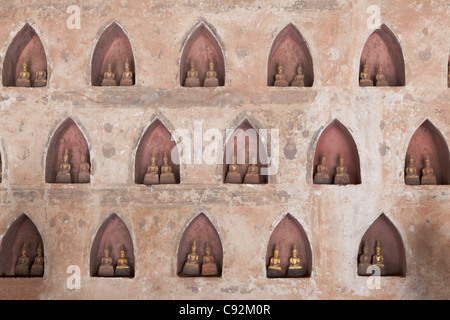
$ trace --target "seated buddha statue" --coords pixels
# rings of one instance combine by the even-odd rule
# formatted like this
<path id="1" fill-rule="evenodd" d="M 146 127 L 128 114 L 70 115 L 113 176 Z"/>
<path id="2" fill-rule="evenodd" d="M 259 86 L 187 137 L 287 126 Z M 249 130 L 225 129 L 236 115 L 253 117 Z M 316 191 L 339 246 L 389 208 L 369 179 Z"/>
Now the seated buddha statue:
<path id="1" fill-rule="evenodd" d="M 128 59 L 127 57 L 124 66 L 125 69 L 122 75 L 122 78 L 120 82 L 120 86 L 133 86 L 133 73 L 130 69 L 130 64 Z"/>
<path id="2" fill-rule="evenodd" d="M 90 181 L 90 163 L 88 162 L 87 161 L 86 153 L 82 151 L 81 156 L 81 161 L 79 169 L 78 179 L 78 183 L 89 183 Z"/>
<path id="3" fill-rule="evenodd" d="M 347 172 L 347 168 L 344 165 L 344 158 L 342 154 L 339 156 L 338 165 L 336 168 L 336 174 L 334 180 L 334 184 L 345 185 L 349 183 L 349 176 Z"/>
<path id="4" fill-rule="evenodd" d="M 245 184 L 259 184 L 260 182 L 259 167 L 257 164 L 256 158 L 253 158 L 252 162 L 253 163 L 249 165 L 247 169 L 247 173 L 245 174 L 244 181 Z"/>
<path id="5" fill-rule="evenodd" d="M 40 241 L 37 248 L 37 254 L 35 258 L 31 267 L 30 274 L 30 276 L 42 277 L 44 272 L 44 260 L 43 253 L 42 244 Z"/>
<path id="6" fill-rule="evenodd" d="M 206 73 L 206 76 L 203 85 L 203 87 L 214 87 L 219 85 L 218 79 L 217 77 L 217 73 L 214 69 L 214 65 L 213 61 L 210 61 L 209 64 L 209 69 Z"/>
<path id="7" fill-rule="evenodd" d="M 33 87 L 43 87 L 47 85 L 47 73 L 45 70 L 35 71 L 35 79 L 33 83 Z"/>
<path id="8" fill-rule="evenodd" d="M 27 255 L 27 245 L 25 242 L 21 250 L 21 255 L 19 258 L 15 267 L 15 271 L 14 272 L 15 276 L 28 276 L 30 275 L 29 264 L 29 259 Z"/>
<path id="9" fill-rule="evenodd" d="M 151 164 L 147 167 L 147 171 L 144 177 L 143 184 L 147 185 L 158 184 L 160 183 L 159 178 L 159 168 L 157 164 L 156 163 L 156 158 L 154 153 L 153 152 L 151 159 Z"/>
<path id="10" fill-rule="evenodd" d="M 385 268 L 384 262 L 384 258 L 382 254 L 381 253 L 381 247 L 380 242 L 378 239 L 376 242 L 375 253 L 372 257 L 372 264 L 373 266 L 377 266 L 380 268 L 381 274 L 382 275 L 384 275 L 384 266 Z"/>
<path id="11" fill-rule="evenodd" d="M 291 86 L 300 87 L 304 87 L 304 79 L 305 77 L 302 70 L 302 66 L 300 63 L 297 68 L 297 73 L 292 82 L 291 81 Z"/>
<path id="12" fill-rule="evenodd" d="M 274 86 L 279 86 L 283 87 L 288 86 L 288 83 L 286 79 L 284 74 L 283 73 L 283 68 L 281 64 L 279 64 L 277 68 L 277 74 L 275 75 L 275 79 Z"/>
<path id="13" fill-rule="evenodd" d="M 371 264 L 371 257 L 368 252 L 369 248 L 368 247 L 367 241 L 364 241 L 362 250 L 362 254 L 359 256 L 358 271 L 358 275 L 364 276 L 365 275 L 371 275 L 371 273 L 368 273 L 367 269 Z"/>
<path id="14" fill-rule="evenodd" d="M 360 83 L 359 81 L 360 86 L 373 86 L 373 82 L 370 78 L 370 74 L 368 72 L 368 65 L 366 61 L 363 66 L 363 70 L 360 74 Z"/>
<path id="15" fill-rule="evenodd" d="M 101 86 L 115 86 L 117 85 L 115 77 L 115 75 L 112 70 L 112 64 L 110 61 L 107 65 L 107 70 L 103 75 L 103 79 L 101 83 Z"/>
<path id="16" fill-rule="evenodd" d="M 175 184 L 176 182 L 174 174 L 172 171 L 172 168 L 170 164 L 169 165 L 169 160 L 166 154 L 164 152 L 163 161 L 163 165 L 161 166 L 160 183 L 163 184 Z"/>
<path id="17" fill-rule="evenodd" d="M 196 252 L 196 241 L 194 240 L 192 245 L 191 248 L 191 252 L 188 254 L 187 259 L 183 267 L 182 274 L 182 275 L 191 276 L 198 276 L 200 273 L 200 267 L 198 259 L 199 259 L 198 255 Z"/>
<path id="18" fill-rule="evenodd" d="M 295 244 L 294 243 L 292 250 L 292 255 L 289 260 L 289 265 L 287 275 L 289 277 L 299 277 L 303 276 L 305 271 L 301 265 L 301 261 L 299 256 L 298 258 L 298 251 Z"/>
<path id="19" fill-rule="evenodd" d="M 115 268 L 115 276 L 119 276 L 126 277 L 131 276 L 131 272 L 130 267 L 128 263 L 128 259 L 126 258 L 125 249 L 123 245 L 122 246 L 120 250 L 120 256 L 117 261 L 117 264 Z"/>
<path id="20" fill-rule="evenodd" d="M 314 184 L 326 184 L 330 183 L 330 178 L 328 172 L 328 170 L 326 164 L 326 157 L 325 153 L 323 153 L 320 159 L 320 163 L 317 167 L 317 169 L 316 173 L 314 177 Z"/>
<path id="21" fill-rule="evenodd" d="M 25 59 L 22 64 L 22 71 L 20 71 L 17 79 L 16 80 L 15 86 L 18 87 L 29 87 L 31 86 L 30 79 L 30 73 L 28 70 L 28 64 L 26 59 Z"/>
<path id="22" fill-rule="evenodd" d="M 204 254 L 202 261 L 203 259 L 201 270 L 201 275 L 204 276 L 216 276 L 218 275 L 218 271 L 216 263 L 214 262 L 214 258 L 211 254 L 211 250 L 209 246 L 208 242 L 206 242 L 205 251 L 205 256 Z"/>
<path id="23" fill-rule="evenodd" d="M 192 59 L 190 62 L 190 68 L 187 72 L 187 76 L 185 80 L 184 86 L 187 87 L 200 87 L 200 81 L 198 75 L 198 73 L 195 68 L 195 63 Z"/>
<path id="24" fill-rule="evenodd" d="M 65 149 L 65 151 L 63 157 L 63 163 L 60 164 L 59 170 L 56 177 L 56 183 L 72 183 L 70 171 L 71 170 L 71 166 L 69 162 L 69 158 L 68 149 Z"/>
<path id="25" fill-rule="evenodd" d="M 435 177 L 433 168 L 430 165 L 431 162 L 428 155 L 427 155 L 424 161 L 424 167 L 422 170 L 421 184 L 424 185 L 436 185 L 436 177 Z"/>
<path id="26" fill-rule="evenodd" d="M 104 256 L 102 257 L 100 265 L 98 270 L 98 274 L 96 274 L 100 277 L 113 277 L 115 273 L 112 258 L 110 255 L 110 252 L 106 244 L 105 245 L 104 252 Z"/>
<path id="27" fill-rule="evenodd" d="M 236 153 L 233 158 L 233 163 L 228 165 L 228 173 L 227 171 L 225 182 L 228 183 L 233 183 L 238 184 L 242 183 L 242 176 L 239 170 L 239 166 L 237 163 L 237 158 Z"/>
<path id="28" fill-rule="evenodd" d="M 388 82 L 385 78 L 384 74 L 383 74 L 381 65 L 379 65 L 378 68 L 378 72 L 376 76 L 376 86 L 389 86 Z"/>
<path id="29" fill-rule="evenodd" d="M 267 271 L 267 277 L 282 277 L 281 262 L 279 255 L 278 245 L 276 245 L 274 250 L 273 255 L 270 259 L 269 264 Z"/>
<path id="30" fill-rule="evenodd" d="M 418 185 L 420 184 L 420 180 L 419 176 L 417 172 L 417 168 L 414 165 L 414 159 L 412 155 L 413 154 L 410 154 L 407 167 L 405 169 L 405 184 L 412 185 Z"/>

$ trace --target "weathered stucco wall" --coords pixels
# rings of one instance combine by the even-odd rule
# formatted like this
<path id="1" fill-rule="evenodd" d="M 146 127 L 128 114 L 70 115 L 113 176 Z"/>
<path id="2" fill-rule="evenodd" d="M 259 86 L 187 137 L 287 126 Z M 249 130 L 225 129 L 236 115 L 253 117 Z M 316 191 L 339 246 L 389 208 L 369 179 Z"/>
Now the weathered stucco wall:
<path id="1" fill-rule="evenodd" d="M 0 148 L 4 175 L 0 187 L 0 238 L 23 212 L 33 221 L 42 236 L 45 252 L 45 273 L 43 278 L 0 278 L 0 298 L 24 299 L 383 299 L 450 298 L 450 216 L 450 187 L 446 185 L 412 187 L 404 184 L 403 171 L 408 144 L 416 129 L 428 118 L 450 144 L 450 90 L 447 86 L 447 66 L 450 52 L 449 35 L 450 7 L 448 1 L 354 1 L 340 0 L 302 1 L 191 1 L 159 1 L 141 2 L 113 1 L 1 1 L 0 60 L 2 65 L 9 44 L 26 23 L 33 27 L 42 42 L 48 61 L 48 86 L 43 88 L 0 87 Z M 222 165 L 182 164 L 180 184 L 151 187 L 134 184 L 135 155 L 141 136 L 154 119 L 160 119 L 169 130 L 186 129 L 193 133 L 194 121 L 201 121 L 204 129 L 235 129 L 245 118 L 258 129 L 279 129 L 279 171 L 264 185 L 224 185 Z M 359 88 L 360 58 L 365 42 L 373 31 L 367 28 L 367 8 L 374 4 L 380 7 L 381 20 L 396 36 L 401 46 L 405 62 L 405 87 Z M 361 237 L 382 212 L 390 219 L 400 234 L 406 251 L 406 277 L 382 277 L 380 289 L 369 289 L 366 278 L 357 275 L 357 258 Z M 312 184 L 314 150 L 321 133 L 335 118 L 352 133 L 360 156 L 361 184 L 343 186 Z M 85 136 L 89 147 L 92 171 L 90 184 L 61 185 L 45 183 L 46 155 L 53 133 L 67 117 L 72 118 Z M 177 276 L 177 249 L 186 226 L 202 211 L 217 229 L 223 248 L 222 276 L 218 278 L 182 278 Z M 268 54 L 278 33 L 290 23 L 297 27 L 308 44 L 314 65 L 314 85 L 309 88 L 279 88 L 267 86 Z M 272 232 L 288 212 L 301 224 L 311 245 L 312 260 L 311 277 L 298 279 L 267 279 L 266 274 L 266 249 Z M 225 62 L 225 86 L 213 88 L 185 88 L 180 86 L 179 65 L 184 43 L 202 20 L 210 27 L 222 48 Z M 91 246 L 102 223 L 112 213 L 116 213 L 126 224 L 133 240 L 135 263 L 135 278 L 92 278 L 89 271 Z M 135 60 L 135 87 L 91 87 L 91 60 L 96 43 L 105 28 L 114 21 L 120 25 L 130 40 Z M 67 7 L 74 4 L 81 8 L 81 29 L 67 29 Z M 66 284 L 70 264 L 81 268 L 81 289 L 69 290 Z"/>

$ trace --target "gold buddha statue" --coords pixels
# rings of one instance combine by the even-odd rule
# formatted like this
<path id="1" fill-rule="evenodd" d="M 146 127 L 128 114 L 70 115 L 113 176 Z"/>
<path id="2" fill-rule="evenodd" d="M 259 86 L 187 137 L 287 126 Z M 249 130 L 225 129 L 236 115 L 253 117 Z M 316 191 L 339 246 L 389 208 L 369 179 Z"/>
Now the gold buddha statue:
<path id="1" fill-rule="evenodd" d="M 87 161 L 86 153 L 82 151 L 81 156 L 81 161 L 79 169 L 78 179 L 78 183 L 89 183 L 90 181 L 90 163 L 88 162 Z"/>
<path id="2" fill-rule="evenodd" d="M 252 163 L 248 166 L 247 171 L 246 175 L 245 173 L 244 182 L 246 184 L 259 184 L 260 182 L 259 167 L 257 164 L 256 158 L 254 157 L 253 156 Z"/>
<path id="3" fill-rule="evenodd" d="M 433 168 L 430 165 L 431 162 L 429 157 L 428 154 L 425 158 L 424 163 L 424 167 L 422 170 L 421 184 L 424 185 L 436 185 L 436 177 L 435 177 Z"/>
<path id="4" fill-rule="evenodd" d="M 227 171 L 225 182 L 228 183 L 233 183 L 238 184 L 242 183 L 242 176 L 240 172 L 239 171 L 239 166 L 237 163 L 237 158 L 236 153 L 233 158 L 233 163 L 228 165 L 228 173 Z"/>
<path id="5" fill-rule="evenodd" d="M 366 61 L 363 66 L 363 70 L 360 74 L 360 83 L 359 81 L 360 86 L 373 86 L 373 82 L 370 78 L 370 74 L 368 72 L 368 65 Z"/>
<path id="6" fill-rule="evenodd" d="M 326 184 L 330 183 L 330 178 L 328 172 L 328 170 L 326 164 L 326 157 L 325 153 L 323 153 L 320 159 L 320 163 L 317 167 L 317 171 L 314 177 L 314 184 Z"/>
<path id="7" fill-rule="evenodd" d="M 21 255 L 18 259 L 17 263 L 15 267 L 15 273 L 14 271 L 15 276 L 27 276 L 27 278 L 30 274 L 29 265 L 29 259 L 27 255 L 27 243 L 24 243 L 22 248 L 21 251 Z"/>
<path id="8" fill-rule="evenodd" d="M 120 86 L 133 86 L 133 73 L 130 69 L 130 64 L 128 59 L 127 57 L 124 66 L 125 70 L 122 75 L 122 78 L 120 82 Z"/>
<path id="9" fill-rule="evenodd" d="M 22 64 L 22 70 L 19 74 L 15 84 L 16 87 L 29 87 L 31 86 L 30 79 L 30 73 L 28 70 L 28 64 L 27 59 L 25 59 Z"/>
<path id="10" fill-rule="evenodd" d="M 151 164 L 147 167 L 147 171 L 144 177 L 143 184 L 147 185 L 158 184 L 160 183 L 159 178 L 159 168 L 157 164 L 156 165 L 156 160 L 155 153 L 153 153 L 151 159 Z"/>
<path id="11" fill-rule="evenodd" d="M 69 162 L 69 156 L 68 149 L 65 149 L 65 151 L 63 157 L 63 162 L 64 163 L 60 164 L 59 170 L 56 177 L 56 183 L 72 183 L 70 171 L 71 170 L 71 166 Z"/>
<path id="12" fill-rule="evenodd" d="M 205 249 L 205 254 L 203 257 L 202 267 L 201 274 L 203 276 L 216 276 L 218 275 L 218 271 L 216 263 L 214 262 L 214 258 L 211 254 L 211 250 L 209 246 L 208 242 L 206 242 Z"/>
<path id="13" fill-rule="evenodd" d="M 200 273 L 200 267 L 198 259 L 199 259 L 198 255 L 196 252 L 196 241 L 194 240 L 192 245 L 191 248 L 191 252 L 188 254 L 187 259 L 183 267 L 182 274 L 182 275 L 191 276 L 198 276 Z"/>
<path id="14" fill-rule="evenodd" d="M 40 241 L 37 248 L 37 254 L 31 267 L 30 274 L 30 276 L 42 277 L 44 272 L 44 260 L 43 253 L 42 244 Z"/>
<path id="15" fill-rule="evenodd" d="M 385 78 L 384 74 L 383 74 L 381 65 L 379 65 L 378 68 L 378 72 L 376 76 L 376 86 L 389 86 L 388 82 Z"/>
<path id="16" fill-rule="evenodd" d="M 185 80 L 184 86 L 187 87 L 200 87 L 200 81 L 198 77 L 198 73 L 195 68 L 195 63 L 192 59 L 190 62 L 190 68 L 187 72 L 187 76 Z"/>
<path id="17" fill-rule="evenodd" d="M 120 250 L 120 256 L 117 261 L 117 264 L 115 270 L 115 276 L 119 276 L 126 277 L 131 276 L 131 272 L 130 267 L 128 263 L 128 259 L 126 257 L 125 253 L 125 249 L 123 245 L 122 246 Z"/>
<path id="18" fill-rule="evenodd" d="M 384 258 L 382 254 L 381 253 L 381 247 L 380 242 L 378 239 L 376 242 L 375 253 L 372 257 L 372 265 L 374 266 L 378 266 L 380 269 L 381 275 L 384 275 L 384 266 L 385 268 L 384 262 Z"/>
<path id="19" fill-rule="evenodd" d="M 112 258 L 110 255 L 110 252 L 106 244 L 105 245 L 104 252 L 104 256 L 102 257 L 100 265 L 98 271 L 98 276 L 101 277 L 112 277 L 115 275 L 113 263 Z"/>
<path id="20" fill-rule="evenodd" d="M 362 253 L 359 257 L 358 270 L 358 274 L 363 276 L 364 275 L 370 275 L 367 271 L 368 268 L 371 264 L 371 257 L 368 252 L 369 248 L 368 247 L 367 241 L 364 241 L 362 251 Z"/>
<path id="21" fill-rule="evenodd" d="M 267 271 L 267 276 L 270 277 L 282 277 L 281 260 L 279 257 L 279 254 L 278 245 L 276 245 L 274 250 L 273 255 L 270 259 L 269 264 Z"/>
<path id="22" fill-rule="evenodd" d="M 304 81 L 305 76 L 304 76 L 301 63 L 299 64 L 297 68 L 297 73 L 292 82 L 291 81 L 291 86 L 299 87 L 303 87 L 305 86 Z"/>
<path id="23" fill-rule="evenodd" d="M 47 85 L 47 73 L 45 70 L 35 71 L 35 79 L 33 83 L 33 87 L 43 87 Z"/>
<path id="24" fill-rule="evenodd" d="M 288 83 L 286 79 L 284 74 L 283 73 L 283 67 L 280 63 L 277 68 L 277 74 L 275 75 L 275 79 L 274 86 L 279 86 L 283 87 L 288 86 Z"/>
<path id="25" fill-rule="evenodd" d="M 209 69 L 206 73 L 206 77 L 203 84 L 203 87 L 214 87 L 219 85 L 218 79 L 217 77 L 217 73 L 214 69 L 214 65 L 213 61 L 210 61 L 209 64 Z"/>
<path id="26" fill-rule="evenodd" d="M 163 184 L 175 184 L 176 182 L 174 174 L 172 171 L 172 168 L 170 164 L 169 165 L 169 160 L 166 154 L 164 152 L 163 160 L 163 164 L 161 167 L 160 183 Z"/>
<path id="27" fill-rule="evenodd" d="M 101 85 L 102 86 L 115 86 L 117 85 L 115 77 L 115 75 L 112 70 L 112 64 L 110 61 L 107 65 L 107 70 L 108 71 L 104 72 L 103 79 Z"/>
<path id="28" fill-rule="evenodd" d="M 347 168 L 344 165 L 344 158 L 342 154 L 339 156 L 338 165 L 336 168 L 336 174 L 334 180 L 334 184 L 345 185 L 349 183 L 350 183 L 349 178 L 349 176 L 347 172 Z"/>
<path id="29" fill-rule="evenodd" d="M 411 153 L 408 160 L 408 164 L 405 170 L 406 175 L 405 176 L 405 184 L 412 185 L 418 185 L 420 184 L 420 180 L 419 176 L 417 172 L 417 168 L 414 165 L 414 159 Z"/>
<path id="30" fill-rule="evenodd" d="M 298 255 L 298 251 L 295 244 L 294 243 L 292 250 L 292 255 L 289 260 L 289 265 L 287 275 L 289 277 L 299 277 L 303 276 L 305 272 L 302 266 L 301 265 L 301 261 L 299 256 Z"/>

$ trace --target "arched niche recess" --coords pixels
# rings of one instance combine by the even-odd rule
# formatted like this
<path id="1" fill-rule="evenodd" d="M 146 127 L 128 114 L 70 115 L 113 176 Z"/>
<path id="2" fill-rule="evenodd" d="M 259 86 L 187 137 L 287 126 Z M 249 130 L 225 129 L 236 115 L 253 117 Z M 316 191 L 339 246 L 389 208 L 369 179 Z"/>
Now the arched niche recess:
<path id="1" fill-rule="evenodd" d="M 223 250 L 221 241 L 218 232 L 211 222 L 204 213 L 199 213 L 191 222 L 184 231 L 179 243 L 177 265 L 177 273 L 179 277 L 192 276 L 194 275 L 187 275 L 182 272 L 188 255 L 191 251 L 192 246 L 195 240 L 196 252 L 198 255 L 198 261 L 200 265 L 200 271 L 202 268 L 202 263 L 205 252 L 206 242 L 208 245 L 217 267 L 218 276 L 220 277 L 222 273 L 223 257 Z M 197 276 L 201 276 L 201 273 Z"/>
<path id="2" fill-rule="evenodd" d="M 42 238 L 36 226 L 26 214 L 21 214 L 9 227 L 6 233 L 3 237 L 0 248 L 0 276 L 5 277 L 14 277 L 12 276 L 26 277 L 26 275 L 17 275 L 16 266 L 25 244 L 26 254 L 28 258 L 29 276 L 35 276 L 42 277 L 44 270 L 43 265 L 41 268 L 41 273 L 36 273 L 31 271 L 37 254 L 37 250 L 40 245 L 42 252 L 42 257 L 44 257 L 44 250 Z"/>
<path id="3" fill-rule="evenodd" d="M 388 276 L 400 276 L 404 277 L 406 274 L 406 258 L 405 251 L 402 239 L 398 231 L 392 222 L 387 217 L 384 213 L 375 220 L 363 236 L 358 251 L 358 265 L 360 264 L 361 256 L 363 253 L 363 247 L 366 243 L 368 250 L 367 254 L 371 257 L 375 254 L 376 250 L 375 250 L 378 240 L 381 250 L 381 254 L 384 259 L 384 270 L 381 271 L 381 275 Z M 362 274 L 358 267 L 358 274 L 363 276 L 372 274 L 372 271 L 368 274 Z"/>
<path id="4" fill-rule="evenodd" d="M 268 63 L 267 84 L 269 86 L 273 86 L 277 69 L 280 64 L 283 66 L 283 72 L 289 85 L 291 83 L 297 73 L 297 67 L 301 65 L 304 78 L 304 86 L 309 87 L 313 86 L 314 78 L 313 61 L 307 44 L 300 32 L 291 22 L 278 34 L 273 43 L 270 51 Z"/>
<path id="5" fill-rule="evenodd" d="M 98 41 L 94 50 L 91 65 L 91 82 L 93 86 L 101 86 L 105 71 L 107 71 L 108 64 L 111 63 L 112 71 L 115 75 L 116 85 L 120 85 L 120 81 L 125 70 L 125 62 L 128 61 L 129 65 L 129 69 L 133 74 L 132 84 L 134 84 L 135 78 L 135 63 L 132 48 L 129 40 L 127 36 L 120 26 L 115 22 L 113 22 L 105 29 Z"/>
<path id="6" fill-rule="evenodd" d="M 36 72 L 41 71 L 45 71 L 45 80 L 47 77 L 47 60 L 44 48 L 39 37 L 31 26 L 27 22 L 24 26 L 16 35 L 9 46 L 4 59 L 2 75 L 2 82 L 3 86 L 16 86 L 16 82 L 23 67 L 23 62 L 26 61 L 28 65 L 27 71 L 30 73 L 30 86 L 44 86 L 36 81 Z"/>
<path id="7" fill-rule="evenodd" d="M 261 141 L 258 131 L 253 127 L 246 118 L 233 133 L 229 136 L 225 147 L 223 173 L 224 171 L 224 182 L 229 183 L 264 184 L 268 183 L 268 176 L 262 173 L 261 174 L 261 169 L 267 167 L 268 162 L 267 149 Z M 258 176 L 254 179 L 248 177 L 249 169 L 250 165 L 255 163 L 259 166 Z M 236 155 L 237 174 L 233 176 L 229 174 L 234 163 L 234 158 Z"/>
<path id="8" fill-rule="evenodd" d="M 348 130 L 339 120 L 335 119 L 328 125 L 322 133 L 317 143 L 313 161 L 314 168 L 313 171 L 313 180 L 315 175 L 317 172 L 317 167 L 320 163 L 322 155 L 325 153 L 326 157 L 326 165 L 328 169 L 329 179 L 328 184 L 333 184 L 339 157 L 342 155 L 344 159 L 344 165 L 346 166 L 349 177 L 349 184 L 361 184 L 360 169 L 360 163 L 358 151 L 356 145 L 352 136 Z"/>
<path id="9" fill-rule="evenodd" d="M 158 118 L 152 122 L 143 135 L 140 141 L 136 152 L 135 165 L 135 184 L 143 184 L 145 176 L 152 159 L 154 153 L 156 160 L 156 164 L 159 168 L 159 173 L 161 173 L 161 167 L 163 164 L 163 158 L 165 153 L 168 159 L 168 163 L 172 169 L 175 179 L 175 183 L 180 183 L 180 167 L 179 162 L 180 162 L 178 150 L 176 143 L 172 138 L 172 135 L 165 126 Z M 164 183 L 162 180 L 160 183 Z"/>
<path id="10" fill-rule="evenodd" d="M 273 257 L 275 248 L 278 247 L 281 268 L 281 272 L 276 277 L 308 277 L 311 275 L 312 263 L 312 256 L 310 244 L 307 236 L 304 230 L 300 224 L 289 212 L 278 224 L 270 236 L 267 248 L 265 261 L 267 267 L 269 266 L 271 257 Z M 300 262 L 302 269 L 301 273 L 293 276 L 288 273 L 288 268 L 290 264 L 290 259 L 294 246 L 294 244 L 298 252 L 297 256 L 300 258 Z M 268 270 L 267 268 L 267 277 L 275 277 Z"/>
<path id="11" fill-rule="evenodd" d="M 54 133 L 47 151 L 46 166 L 45 181 L 48 183 L 57 183 L 57 176 L 60 166 L 64 161 L 64 155 L 67 149 L 68 155 L 68 162 L 71 166 L 70 171 L 71 182 L 67 183 L 78 183 L 82 180 L 79 179 L 80 167 L 82 160 L 82 154 L 84 153 L 86 157 L 86 162 L 90 163 L 90 155 L 87 142 L 83 134 L 75 123 L 71 118 L 68 118 L 62 122 L 58 128 Z M 90 181 L 82 181 L 86 183 Z"/>
<path id="12" fill-rule="evenodd" d="M 134 277 L 135 271 L 135 262 L 133 242 L 129 231 L 127 227 L 120 217 L 116 214 L 112 213 L 105 220 L 97 232 L 91 248 L 90 261 L 90 275 L 94 277 L 99 276 L 98 272 L 102 259 L 104 256 L 105 247 L 109 250 L 109 255 L 112 259 L 112 263 L 115 268 L 120 257 L 120 251 L 123 247 L 125 251 L 125 256 L 128 260 L 128 264 L 130 268 L 130 273 L 129 277 Z"/>
<path id="13" fill-rule="evenodd" d="M 217 75 L 219 86 L 224 86 L 225 80 L 225 65 L 223 53 L 220 45 L 210 28 L 202 21 L 185 43 L 180 62 L 180 85 L 185 87 L 185 81 L 187 76 L 187 72 L 190 68 L 191 61 L 195 62 L 195 66 L 200 82 L 200 86 L 202 86 L 204 82 L 206 74 L 209 68 L 209 62 L 213 61 L 215 70 Z"/>
<path id="14" fill-rule="evenodd" d="M 376 85 L 375 77 L 378 72 L 378 67 L 381 66 L 385 78 L 388 82 L 389 86 L 405 86 L 405 66 L 402 49 L 396 37 L 390 29 L 384 24 L 382 24 L 379 29 L 377 29 L 370 35 L 365 44 L 360 59 L 360 71 L 361 73 L 366 62 L 368 66 L 368 72 L 373 83 L 373 85 Z"/>
<path id="15" fill-rule="evenodd" d="M 409 158 L 412 154 L 413 159 L 415 160 L 414 165 L 417 169 L 417 173 L 422 176 L 421 172 L 424 166 L 424 159 L 428 156 L 431 162 L 430 165 L 433 169 L 437 184 L 445 185 L 450 184 L 450 155 L 448 146 L 444 138 L 438 129 L 433 125 L 431 121 L 427 119 L 421 125 L 414 133 L 409 143 L 406 154 L 405 161 L 405 169 L 409 162 Z M 404 170 L 404 175 L 407 173 Z"/>

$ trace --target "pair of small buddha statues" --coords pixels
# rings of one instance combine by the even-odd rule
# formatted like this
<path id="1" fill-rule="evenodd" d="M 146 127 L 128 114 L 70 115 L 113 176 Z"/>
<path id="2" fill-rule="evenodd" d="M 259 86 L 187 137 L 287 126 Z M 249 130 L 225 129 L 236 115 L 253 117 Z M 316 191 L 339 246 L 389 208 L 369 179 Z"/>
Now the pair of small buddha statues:
<path id="1" fill-rule="evenodd" d="M 37 248 L 37 253 L 35 257 L 33 262 L 30 268 L 30 260 L 27 254 L 27 243 L 24 243 L 21 250 L 21 254 L 15 266 L 14 275 L 20 277 L 42 277 L 44 272 L 44 261 L 42 243 L 40 242 Z"/>
<path id="2" fill-rule="evenodd" d="M 125 69 L 122 75 L 122 77 L 119 83 L 120 86 L 133 86 L 134 82 L 133 81 L 133 73 L 130 69 L 130 64 L 128 58 L 126 58 L 126 60 L 124 64 L 124 69 Z M 116 76 L 114 72 L 112 70 L 112 63 L 108 62 L 107 66 L 107 70 L 104 72 L 103 77 L 101 84 L 101 86 L 117 86 Z"/>
<path id="3" fill-rule="evenodd" d="M 175 176 L 169 163 L 169 159 L 164 152 L 163 159 L 163 164 L 160 168 L 156 162 L 156 157 L 153 152 L 151 159 L 151 164 L 148 166 L 147 171 L 144 177 L 143 184 L 147 185 L 160 184 L 176 184 Z"/>
<path id="4" fill-rule="evenodd" d="M 373 86 L 374 84 L 373 80 L 371 80 L 371 77 L 368 71 L 368 65 L 366 61 L 363 66 L 363 70 L 360 74 L 360 86 Z M 378 66 L 378 71 L 375 77 L 375 85 L 378 86 L 389 86 L 389 84 L 384 75 L 382 69 L 381 65 Z"/>
<path id="5" fill-rule="evenodd" d="M 215 262 L 214 257 L 211 253 L 211 249 L 207 240 L 205 247 L 205 254 L 202 259 L 202 263 L 200 266 L 199 257 L 197 253 L 197 249 L 196 240 L 194 240 L 191 248 L 191 252 L 187 255 L 187 259 L 184 265 L 182 270 L 181 275 L 186 276 L 218 276 L 219 274 L 217 266 Z"/>
<path id="6" fill-rule="evenodd" d="M 424 158 L 424 166 L 422 169 L 422 176 L 420 177 L 417 169 L 414 165 L 415 161 L 411 153 L 408 159 L 408 163 L 405 169 L 405 183 L 409 185 L 437 185 L 436 179 L 433 168 L 431 166 L 431 161 L 428 155 Z"/>
<path id="7" fill-rule="evenodd" d="M 199 76 L 195 66 L 195 62 L 193 60 L 189 63 L 190 68 L 187 72 L 186 77 L 184 84 L 185 87 L 200 87 L 202 86 L 200 82 Z M 203 82 L 203 87 L 214 87 L 219 86 L 219 81 L 217 75 L 217 71 L 215 71 L 214 62 L 210 61 L 208 65 L 210 67 L 206 73 L 205 78 Z"/>
<path id="8" fill-rule="evenodd" d="M 71 165 L 69 162 L 69 150 L 65 149 L 63 156 L 63 163 L 60 164 L 57 174 L 55 182 L 58 183 L 72 183 L 71 170 Z M 79 169 L 78 178 L 78 183 L 90 183 L 90 165 L 87 161 L 86 153 L 81 153 L 81 161 Z"/>
<path id="9" fill-rule="evenodd" d="M 381 245 L 379 240 L 376 240 L 375 254 L 371 255 L 369 253 L 369 248 L 366 240 L 364 242 L 362 250 L 362 254 L 359 256 L 358 271 L 358 275 L 372 275 L 372 272 L 367 269 L 371 266 L 375 266 L 380 268 L 380 275 L 385 275 L 385 269 L 384 258 L 381 252 Z"/>
<path id="10" fill-rule="evenodd" d="M 252 163 L 248 166 L 247 171 L 243 180 L 242 175 L 240 171 L 239 166 L 237 163 L 237 157 L 235 154 L 233 158 L 233 163 L 228 166 L 228 171 L 226 175 L 225 182 L 227 183 L 242 184 L 240 183 L 249 184 L 259 184 L 261 181 L 259 171 L 259 166 L 258 166 L 255 158 L 253 158 Z"/>
<path id="11" fill-rule="evenodd" d="M 31 76 L 30 72 L 28 70 L 28 64 L 27 59 L 25 59 L 22 64 L 22 71 L 20 71 L 17 80 L 16 78 L 15 86 L 18 87 L 41 87 L 46 86 L 47 82 L 47 71 L 43 70 L 36 71 L 34 77 L 34 78 L 32 82 L 30 75 Z"/>
<path id="12" fill-rule="evenodd" d="M 317 167 L 317 171 L 314 177 L 314 184 L 330 184 L 330 177 L 326 163 L 327 159 L 325 153 L 323 153 L 320 159 L 320 163 Z M 342 154 L 340 154 L 338 162 L 338 166 L 336 168 L 336 173 L 334 177 L 334 184 L 345 185 L 350 183 L 349 174 L 347 173 L 347 169 L 344 165 L 344 158 Z"/>
<path id="13" fill-rule="evenodd" d="M 115 266 L 113 264 L 112 257 L 110 256 L 110 252 L 107 246 L 105 244 L 104 252 L 104 256 L 102 257 L 100 265 L 98 271 L 97 276 L 102 277 L 131 277 L 131 268 L 126 257 L 125 247 L 122 244 L 120 251 L 120 255 Z"/>
<path id="14" fill-rule="evenodd" d="M 292 250 L 292 255 L 289 259 L 289 264 L 287 272 L 287 277 L 301 277 L 305 275 L 306 271 L 302 266 L 300 258 L 298 255 L 298 251 L 294 243 Z M 272 278 L 284 277 L 284 275 L 281 266 L 281 260 L 279 256 L 279 252 L 278 245 L 276 245 L 274 250 L 273 255 L 270 259 L 269 264 L 267 268 L 267 277 Z"/>
<path id="15" fill-rule="evenodd" d="M 283 67 L 280 63 L 277 68 L 277 72 L 275 76 L 274 86 L 281 87 L 285 87 L 289 86 L 289 84 L 287 80 L 285 75 L 283 73 Z M 292 81 L 290 85 L 292 87 L 304 87 L 305 85 L 305 77 L 303 73 L 303 69 L 301 64 L 299 64 L 297 68 L 297 73 Z"/>

